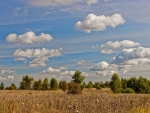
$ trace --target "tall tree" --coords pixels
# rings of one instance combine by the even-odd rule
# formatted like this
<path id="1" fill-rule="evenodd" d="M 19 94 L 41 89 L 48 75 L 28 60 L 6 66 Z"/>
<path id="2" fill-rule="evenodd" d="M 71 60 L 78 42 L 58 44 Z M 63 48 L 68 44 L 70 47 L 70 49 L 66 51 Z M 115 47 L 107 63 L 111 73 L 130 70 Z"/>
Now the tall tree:
<path id="1" fill-rule="evenodd" d="M 111 86 L 110 86 L 113 92 L 116 93 L 120 93 L 122 89 L 122 87 L 120 79 L 118 76 L 118 74 L 114 74 L 111 79 Z"/>
<path id="2" fill-rule="evenodd" d="M 26 90 L 30 90 L 32 88 L 32 84 L 34 80 L 33 77 L 29 77 L 28 75 L 24 76 L 23 75 L 22 81 L 20 83 L 20 89 Z"/>
<path id="3" fill-rule="evenodd" d="M 0 84 L 0 90 L 4 90 L 4 86 L 5 86 L 3 82 Z"/>
<path id="4" fill-rule="evenodd" d="M 37 90 L 41 90 L 42 88 L 42 80 L 40 78 L 39 80 L 34 82 L 33 87 L 33 89 Z"/>
<path id="5" fill-rule="evenodd" d="M 75 71 L 75 74 L 72 76 L 73 82 L 80 84 L 82 83 L 85 78 L 86 77 L 82 76 L 82 72 L 78 71 Z"/>
<path id="6" fill-rule="evenodd" d="M 45 78 L 42 85 L 42 89 L 45 90 L 50 90 L 51 88 L 49 82 L 47 78 Z"/>
<path id="7" fill-rule="evenodd" d="M 53 77 L 50 81 L 50 85 L 52 90 L 57 90 L 59 87 L 57 80 L 54 78 Z"/>
<path id="8" fill-rule="evenodd" d="M 127 82 L 127 86 L 128 88 L 132 88 L 136 93 L 138 89 L 137 85 L 138 81 L 139 80 L 135 77 L 130 78 Z"/>
<path id="9" fill-rule="evenodd" d="M 121 78 L 122 88 L 124 91 L 127 87 L 127 79 L 125 78 Z"/>

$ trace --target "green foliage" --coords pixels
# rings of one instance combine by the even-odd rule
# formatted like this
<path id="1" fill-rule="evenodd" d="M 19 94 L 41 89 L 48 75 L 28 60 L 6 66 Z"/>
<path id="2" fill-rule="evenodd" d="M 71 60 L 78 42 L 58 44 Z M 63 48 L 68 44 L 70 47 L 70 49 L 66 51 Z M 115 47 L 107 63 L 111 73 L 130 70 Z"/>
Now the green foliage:
<path id="1" fill-rule="evenodd" d="M 106 86 L 104 87 L 110 88 L 110 81 L 106 81 L 104 85 Z"/>
<path id="2" fill-rule="evenodd" d="M 78 71 L 75 71 L 75 74 L 72 76 L 73 82 L 81 84 L 85 78 L 86 77 L 82 76 L 82 72 Z"/>
<path id="3" fill-rule="evenodd" d="M 32 84 L 34 80 L 33 78 L 28 76 L 28 75 L 24 76 L 23 75 L 22 81 L 20 83 L 20 89 L 25 90 L 30 90 L 32 88 Z"/>
<path id="4" fill-rule="evenodd" d="M 81 94 L 82 90 L 81 89 L 81 85 L 75 82 L 71 82 L 67 85 L 69 85 L 68 92 L 68 93 L 73 94 Z"/>
<path id="5" fill-rule="evenodd" d="M 95 82 L 94 87 L 95 88 L 98 90 L 102 89 L 101 88 L 100 84 L 97 82 Z"/>
<path id="6" fill-rule="evenodd" d="M 122 93 L 135 93 L 135 91 L 131 88 L 127 88 L 123 90 Z"/>
<path id="7" fill-rule="evenodd" d="M 49 82 L 47 78 L 45 78 L 42 85 L 42 89 L 45 90 L 50 90 L 51 88 Z"/>
<path id="8" fill-rule="evenodd" d="M 93 88 L 93 84 L 92 81 L 89 81 L 87 85 L 87 88 Z"/>
<path id="9" fill-rule="evenodd" d="M 105 88 L 105 84 L 103 82 L 99 82 L 99 84 L 101 88 Z"/>
<path id="10" fill-rule="evenodd" d="M 4 86 L 5 86 L 3 82 L 0 84 L 0 90 L 4 90 Z"/>
<path id="11" fill-rule="evenodd" d="M 118 74 L 114 74 L 111 79 L 111 89 L 113 92 L 114 93 L 120 93 L 122 88 L 120 78 L 119 79 Z"/>
<path id="12" fill-rule="evenodd" d="M 138 89 L 137 85 L 138 79 L 135 77 L 130 78 L 127 82 L 127 86 L 128 88 L 132 88 L 136 93 Z"/>
<path id="13" fill-rule="evenodd" d="M 64 92 L 68 90 L 68 83 L 64 80 L 65 81 L 60 81 L 59 84 L 59 88 L 64 91 Z"/>
<path id="14" fill-rule="evenodd" d="M 34 82 L 33 87 L 34 90 L 41 90 L 42 88 L 42 80 L 40 78 L 39 80 Z"/>
<path id="15" fill-rule="evenodd" d="M 127 79 L 123 78 L 121 78 L 122 88 L 124 91 L 127 87 Z"/>
<path id="16" fill-rule="evenodd" d="M 54 78 L 53 77 L 50 81 L 50 85 L 52 90 L 57 90 L 59 87 L 57 80 Z"/>
<path id="17" fill-rule="evenodd" d="M 137 92 L 140 93 L 150 93 L 150 89 L 149 82 L 147 79 L 140 76 L 137 82 L 137 89 L 138 87 Z"/>
<path id="18" fill-rule="evenodd" d="M 13 83 L 12 82 L 11 86 L 5 88 L 5 90 L 17 90 L 17 88 L 15 84 Z"/>
<path id="19" fill-rule="evenodd" d="M 86 83 L 84 81 L 81 86 L 82 91 L 84 88 L 86 88 Z"/>

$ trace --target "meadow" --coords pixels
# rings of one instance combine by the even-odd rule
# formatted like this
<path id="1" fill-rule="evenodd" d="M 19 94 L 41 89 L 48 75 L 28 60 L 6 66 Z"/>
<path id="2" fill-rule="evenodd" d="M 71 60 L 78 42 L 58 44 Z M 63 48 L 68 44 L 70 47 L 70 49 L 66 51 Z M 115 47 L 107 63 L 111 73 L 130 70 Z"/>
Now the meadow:
<path id="1" fill-rule="evenodd" d="M 83 94 L 76 95 L 68 94 L 60 90 L 54 91 L 41 91 L 21 90 L 1 90 L 0 93 L 0 113 L 150 113 L 150 95 L 146 94 L 112 94 L 112 92 L 107 89 L 98 90 L 92 89 L 86 89 L 81 93 Z"/>

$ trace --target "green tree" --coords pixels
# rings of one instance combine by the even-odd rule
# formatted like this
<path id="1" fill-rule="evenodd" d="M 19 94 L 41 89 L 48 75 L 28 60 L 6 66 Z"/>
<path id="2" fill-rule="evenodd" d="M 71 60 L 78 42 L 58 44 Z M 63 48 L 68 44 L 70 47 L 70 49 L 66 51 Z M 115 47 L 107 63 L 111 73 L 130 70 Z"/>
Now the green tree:
<path id="1" fill-rule="evenodd" d="M 34 90 L 41 90 L 42 88 L 42 80 L 40 78 L 39 80 L 34 82 L 33 87 Z"/>
<path id="2" fill-rule="evenodd" d="M 127 82 L 127 86 L 128 88 L 132 88 L 136 93 L 138 89 L 137 85 L 138 79 L 135 77 L 130 78 Z"/>
<path id="3" fill-rule="evenodd" d="M 73 82 L 80 84 L 82 83 L 85 78 L 86 77 L 82 76 L 82 72 L 78 71 L 75 71 L 75 74 L 72 76 Z"/>
<path id="4" fill-rule="evenodd" d="M 64 80 L 65 81 L 60 81 L 59 84 L 59 88 L 65 92 L 68 90 L 68 83 Z"/>
<path id="5" fill-rule="evenodd" d="M 137 88 L 138 93 L 150 93 L 150 89 L 149 82 L 147 79 L 140 76 L 137 83 L 137 86 L 138 90 Z"/>
<path id="6" fill-rule="evenodd" d="M 110 88 L 110 81 L 107 81 L 104 83 L 105 87 Z"/>
<path id="7" fill-rule="evenodd" d="M 45 90 L 50 90 L 51 88 L 49 82 L 47 78 L 45 78 L 42 85 L 42 89 Z"/>
<path id="8" fill-rule="evenodd" d="M 121 78 L 122 88 L 122 90 L 125 90 L 127 87 L 127 79 L 125 78 Z"/>
<path id="9" fill-rule="evenodd" d="M 53 77 L 50 81 L 50 85 L 52 90 L 57 90 L 59 87 L 57 80 L 54 78 Z"/>
<path id="10" fill-rule="evenodd" d="M 5 89 L 4 86 L 5 86 L 3 82 L 0 84 L 0 90 L 4 90 Z"/>
<path id="11" fill-rule="evenodd" d="M 93 84 L 92 81 L 89 81 L 87 85 L 87 88 L 93 88 Z"/>
<path id="12" fill-rule="evenodd" d="M 28 75 L 24 76 L 23 75 L 22 81 L 20 83 L 20 89 L 26 90 L 30 90 L 32 88 L 32 84 L 34 80 L 33 77 L 29 77 Z"/>
<path id="13" fill-rule="evenodd" d="M 81 86 L 82 91 L 85 87 L 86 89 L 86 85 L 87 86 L 85 82 L 83 82 Z"/>
<path id="14" fill-rule="evenodd" d="M 120 78 L 119 79 L 118 74 L 114 74 L 111 79 L 111 86 L 110 86 L 112 91 L 115 93 L 120 93 L 122 89 Z"/>
<path id="15" fill-rule="evenodd" d="M 13 82 L 11 85 L 11 89 L 13 90 L 17 90 L 17 88 L 15 84 Z"/>
<path id="16" fill-rule="evenodd" d="M 101 87 L 99 83 L 97 82 L 95 82 L 94 87 L 95 88 L 98 90 L 102 88 Z"/>
<path id="17" fill-rule="evenodd" d="M 81 87 L 82 86 L 78 83 L 74 82 L 71 82 L 67 85 L 69 85 L 68 92 L 68 93 L 73 94 L 80 94 L 82 92 Z"/>

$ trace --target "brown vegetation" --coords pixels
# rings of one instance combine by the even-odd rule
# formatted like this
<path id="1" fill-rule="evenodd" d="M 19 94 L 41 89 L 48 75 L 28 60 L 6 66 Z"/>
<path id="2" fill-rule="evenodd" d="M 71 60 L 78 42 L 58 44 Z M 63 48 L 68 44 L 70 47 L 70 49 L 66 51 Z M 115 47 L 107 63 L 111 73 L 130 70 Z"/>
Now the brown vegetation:
<path id="1" fill-rule="evenodd" d="M 67 94 L 60 90 L 54 91 L 39 91 L 23 90 L 9 91 L 3 90 L 5 91 L 0 91 L 0 113 L 149 113 L 148 109 L 150 106 L 150 95 L 142 94 L 113 94 L 107 89 L 97 90 L 93 89 L 89 90 L 90 89 L 85 89 L 82 94 L 78 95 Z"/>

